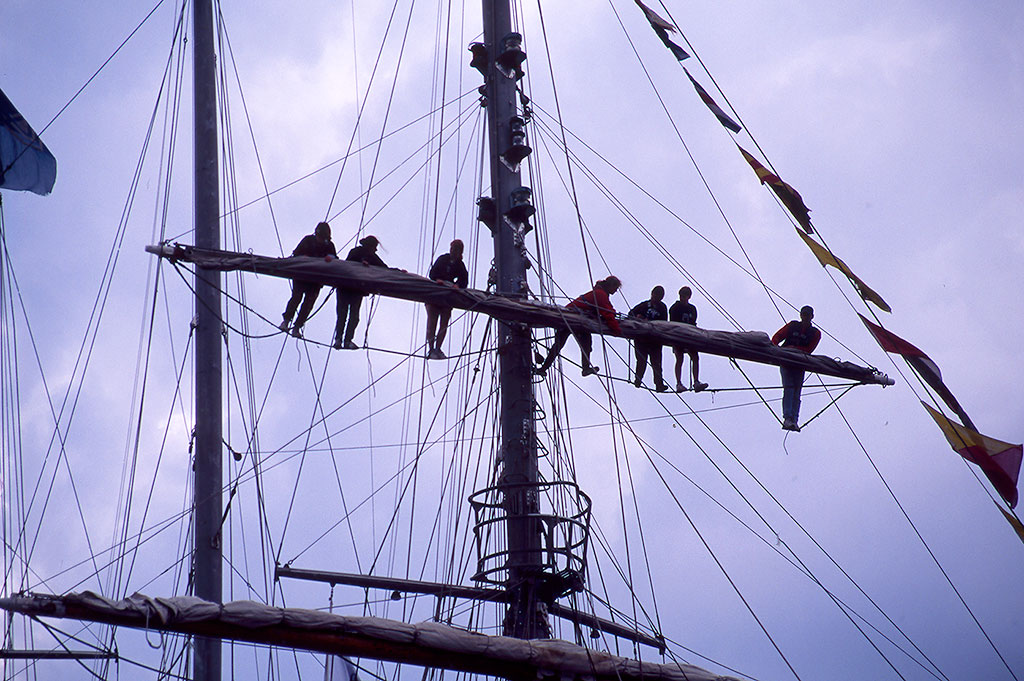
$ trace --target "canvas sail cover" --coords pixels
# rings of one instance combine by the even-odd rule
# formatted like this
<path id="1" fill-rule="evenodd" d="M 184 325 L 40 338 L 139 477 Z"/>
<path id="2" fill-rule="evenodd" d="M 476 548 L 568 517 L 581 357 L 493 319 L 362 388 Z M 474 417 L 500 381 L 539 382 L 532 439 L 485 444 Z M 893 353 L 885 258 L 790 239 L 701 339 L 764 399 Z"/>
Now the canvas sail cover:
<path id="1" fill-rule="evenodd" d="M 286 646 L 292 648 L 500 676 L 558 681 L 737 681 L 688 664 L 660 664 L 620 657 L 558 640 L 527 640 L 480 634 L 434 622 L 409 623 L 373 617 L 350 617 L 317 610 L 275 607 L 252 601 L 238 601 L 219 604 L 188 596 L 154 598 L 140 594 L 116 601 L 88 592 L 63 596 L 33 595 L 0 599 L 2 609 L 37 616 L 67 618 Z"/>
<path id="2" fill-rule="evenodd" d="M 359 263 L 335 259 L 327 260 L 302 256 L 274 258 L 251 254 L 175 245 L 147 246 L 149 251 L 170 259 L 191 262 L 207 269 L 223 271 L 248 271 L 402 299 L 451 307 L 486 314 L 502 321 L 523 323 L 536 327 L 565 328 L 608 335 L 609 331 L 597 318 L 556 305 L 498 295 L 472 289 L 459 289 L 437 283 L 423 276 L 381 267 L 366 267 Z M 874 384 L 891 385 L 893 381 L 875 369 L 773 345 L 767 333 L 759 331 L 735 332 L 702 329 L 692 325 L 671 322 L 624 319 L 620 322 L 623 337 L 691 349 L 699 352 L 778 366 L 790 366 L 820 374 Z"/>

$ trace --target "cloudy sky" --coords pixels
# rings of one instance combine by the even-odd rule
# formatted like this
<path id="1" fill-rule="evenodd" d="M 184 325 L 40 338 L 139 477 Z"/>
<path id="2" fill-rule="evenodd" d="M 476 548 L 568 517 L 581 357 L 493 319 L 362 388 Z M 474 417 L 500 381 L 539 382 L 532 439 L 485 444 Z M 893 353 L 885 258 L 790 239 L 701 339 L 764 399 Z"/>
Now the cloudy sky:
<path id="1" fill-rule="evenodd" d="M 812 304 L 825 335 L 818 352 L 877 367 L 897 380 L 895 388 L 855 388 L 799 433 L 785 438 L 768 407 L 751 390 L 662 397 L 566 371 L 577 482 L 595 498 L 595 518 L 612 547 L 652 579 L 633 577 L 645 608 L 656 602 L 662 628 L 672 640 L 756 679 L 795 678 L 724 576 L 736 585 L 801 678 L 1020 678 L 1024 673 L 1024 546 L 995 507 L 991 488 L 954 454 L 918 402 L 928 396 L 903 365 L 896 367 L 865 332 L 855 313 L 870 314 L 848 285 L 821 269 L 630 0 L 551 3 L 521 8 L 530 90 L 538 117 L 530 127 L 539 228 L 555 285 L 574 296 L 610 270 L 625 281 L 619 310 L 643 300 L 652 285 L 694 285 L 703 328 L 775 331 L 801 304 Z M 803 195 L 822 238 L 894 311 L 878 315 L 887 328 L 926 351 L 983 433 L 1012 443 L 1024 439 L 1019 350 L 1024 322 L 1024 187 L 1018 156 L 1024 145 L 1024 7 L 1018 2 L 791 2 L 766 4 L 671 2 L 654 7 L 684 28 L 690 72 L 746 125 L 735 141 L 765 159 Z M 59 411 L 76 488 L 59 472 L 43 519 L 36 501 L 29 525 L 40 528 L 30 588 L 43 592 L 102 587 L 61 572 L 117 540 L 110 500 L 136 494 L 131 522 L 152 527 L 181 508 L 187 471 L 188 397 L 174 400 L 175 373 L 189 369 L 187 280 L 164 266 L 155 296 L 155 263 L 142 247 L 164 237 L 191 243 L 191 136 L 182 132 L 172 148 L 166 101 L 174 92 L 177 8 L 166 1 L 61 114 L 68 103 L 156 4 L 10 0 L 1 11 L 0 86 L 58 158 L 58 179 L 51 197 L 3 191 L 5 335 L 17 339 L 18 412 L 27 489 L 54 474 L 53 413 Z M 328 215 L 340 250 L 361 228 L 380 237 L 387 263 L 420 272 L 454 234 L 467 240 L 474 287 L 485 285 L 490 245 L 474 220 L 480 132 L 466 44 L 479 38 L 479 9 L 471 3 L 439 13 L 432 3 L 400 4 L 392 19 L 389 3 L 300 2 L 286 5 L 223 3 L 224 51 L 233 164 L 226 240 L 231 248 L 278 256 Z M 333 535 L 332 546 L 302 552 L 333 520 L 284 521 L 298 477 L 300 517 L 319 488 L 284 452 L 300 450 L 319 395 L 337 446 L 353 447 L 344 475 L 349 502 L 404 465 L 386 446 L 406 440 L 437 440 L 461 413 L 443 394 L 448 369 L 468 405 L 471 367 L 424 366 L 384 352 L 336 353 L 270 336 L 288 291 L 284 282 L 263 278 L 246 282 L 253 361 L 263 451 L 278 456 L 275 531 L 295 565 L 353 572 L 366 569 L 381 528 L 359 549 L 336 551 L 351 535 Z M 826 586 L 887 635 L 899 636 L 814 544 L 819 543 L 942 672 L 930 673 L 872 633 L 898 675 L 819 589 L 786 559 L 790 548 Z M 420 344 L 422 316 L 411 304 L 383 301 L 363 328 L 371 346 L 406 352 Z M 723 359 L 704 357 L 700 376 L 715 388 L 744 388 L 747 379 Z M 448 146 L 463 150 L 422 171 L 423 144 L 464 119 Z M 682 266 L 681 272 L 587 179 L 590 171 Z M 123 462 L 137 437 L 146 494 L 128 489 Z M 419 524 L 431 529 L 440 486 L 424 475 Z M 612 339 L 599 363 L 625 378 L 628 346 Z M 310 340 L 330 341 L 333 299 L 306 329 Z M 425 448 L 424 469 L 440 475 L 455 446 Z M 479 343 L 483 320 L 453 326 L 452 344 Z M 432 381 L 414 406 L 376 414 L 385 404 Z M 156 584 L 141 572 L 103 587 L 120 593 Z M 582 167 L 567 175 L 558 115 Z M 831 397 L 808 387 L 803 419 L 828 406 Z M 743 366 L 757 386 L 778 386 L 773 368 Z M 319 607 L 327 594 L 295 592 L 288 604 Z M 309 173 L 344 157 L 350 146 L 368 151 L 292 185 Z M 184 80 L 180 126 L 189 127 L 190 80 Z M 98 296 L 105 311 L 94 343 L 90 319 Z M 455 104 L 411 128 L 442 96 Z M 14 499 L 15 469 L 5 462 L 5 499 Z M 241 452 L 248 437 L 235 425 L 227 439 Z M 157 576 L 172 559 L 139 559 Z M 67 668 L 41 667 L 42 678 L 67 678 Z M 147 417 L 138 434 L 131 424 L 141 401 Z M 103 279 L 111 252 L 117 256 L 108 292 Z M 371 181 L 380 182 L 365 204 L 354 201 Z M 609 423 L 609 409 L 630 422 L 630 430 Z M 638 516 L 648 559 L 638 558 Z M 361 390 L 397 365 L 370 395 Z M 386 525 L 389 513 L 382 503 L 372 516 Z M 370 94 L 358 129 L 355 120 L 368 86 Z M 628 460 L 633 482 L 617 483 Z M 399 131 L 377 150 L 381 131 Z M 580 217 L 564 187 L 575 187 Z"/>

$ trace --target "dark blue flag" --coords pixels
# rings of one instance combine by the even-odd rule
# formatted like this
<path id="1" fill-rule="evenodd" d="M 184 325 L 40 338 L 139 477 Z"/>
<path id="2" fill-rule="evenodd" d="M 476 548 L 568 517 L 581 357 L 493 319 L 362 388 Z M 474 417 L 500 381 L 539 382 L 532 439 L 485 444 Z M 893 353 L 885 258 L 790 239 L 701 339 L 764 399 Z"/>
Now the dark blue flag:
<path id="1" fill-rule="evenodd" d="M 0 189 L 25 190 L 41 195 L 49 194 L 53 187 L 56 177 L 56 160 L 39 137 L 2 91 L 0 91 Z"/>

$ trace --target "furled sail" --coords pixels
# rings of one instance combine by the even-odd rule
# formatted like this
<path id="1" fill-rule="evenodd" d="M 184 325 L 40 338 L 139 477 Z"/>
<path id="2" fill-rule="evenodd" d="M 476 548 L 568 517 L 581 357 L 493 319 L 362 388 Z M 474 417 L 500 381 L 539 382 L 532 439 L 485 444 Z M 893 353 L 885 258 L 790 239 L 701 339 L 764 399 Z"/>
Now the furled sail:
<path id="1" fill-rule="evenodd" d="M 282 608 L 251 601 L 238 601 L 219 604 L 188 596 L 153 598 L 139 594 L 116 601 L 88 592 L 61 596 L 37 595 L 0 598 L 0 608 L 33 616 L 66 618 L 291 647 L 314 652 L 361 657 L 512 678 L 567 681 L 737 681 L 691 665 L 654 663 L 616 656 L 558 640 L 522 640 L 509 637 L 483 635 L 435 622 L 409 623 L 373 617 L 353 617 L 300 608 Z"/>
<path id="2" fill-rule="evenodd" d="M 165 244 L 147 247 L 148 251 L 169 259 L 194 263 L 201 268 L 220 271 L 244 271 L 304 281 L 413 301 L 436 304 L 486 314 L 502 321 L 521 323 L 536 327 L 560 327 L 602 334 L 611 333 L 597 319 L 556 305 L 492 294 L 472 289 L 459 289 L 437 283 L 425 277 L 393 269 L 365 266 L 360 263 L 334 259 L 326 260 L 302 256 L 275 258 L 246 253 L 196 248 L 191 246 Z M 893 380 L 875 369 L 773 345 L 765 332 L 733 332 L 702 329 L 689 324 L 624 319 L 620 321 L 622 337 L 683 347 L 703 353 L 778 366 L 790 366 L 815 373 L 872 384 L 891 385 Z"/>

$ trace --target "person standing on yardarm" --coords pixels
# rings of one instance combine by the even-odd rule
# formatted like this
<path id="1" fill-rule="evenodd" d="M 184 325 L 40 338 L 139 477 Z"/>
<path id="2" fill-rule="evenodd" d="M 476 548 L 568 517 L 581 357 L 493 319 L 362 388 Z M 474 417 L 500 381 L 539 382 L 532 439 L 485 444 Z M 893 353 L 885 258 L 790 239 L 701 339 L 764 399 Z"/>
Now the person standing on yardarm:
<path id="1" fill-rule="evenodd" d="M 453 239 L 450 244 L 449 252 L 441 255 L 435 260 L 428 274 L 429 278 L 437 283 L 464 289 L 468 286 L 468 272 L 463 261 L 464 243 L 459 239 Z M 426 311 L 426 321 L 427 359 L 447 359 L 441 349 L 447 332 L 452 310 L 450 306 L 425 303 Z"/>
<path id="2" fill-rule="evenodd" d="M 697 351 L 681 346 L 673 346 L 673 351 L 675 358 L 674 374 L 676 379 L 676 392 L 683 392 L 687 389 L 681 381 L 681 374 L 685 355 L 689 355 L 691 363 L 692 387 L 695 392 L 699 392 L 707 388 L 709 384 L 699 381 L 699 355 Z M 697 309 L 690 301 L 692 294 L 691 287 L 684 286 L 678 291 L 679 299 L 669 308 L 669 321 L 674 322 L 696 325 L 697 317 Z"/>
<path id="3" fill-rule="evenodd" d="M 365 294 L 357 290 L 341 288 L 337 288 L 337 320 L 333 348 L 338 349 L 359 349 L 353 340 L 356 328 L 360 319 L 359 314 L 362 300 Z M 380 241 L 375 236 L 369 235 L 359 240 L 359 245 L 350 250 L 345 261 L 360 262 L 366 266 L 388 267 L 376 253 Z"/>
<path id="4" fill-rule="evenodd" d="M 292 294 L 287 303 L 283 315 L 283 320 L 278 327 L 283 331 L 288 332 L 292 318 L 298 307 L 298 315 L 291 329 L 291 334 L 296 337 L 301 337 L 303 327 L 316 301 L 321 285 L 293 279 L 292 286 Z M 313 234 L 306 235 L 295 248 L 292 255 L 331 259 L 337 257 L 335 246 L 331 240 L 331 230 L 328 222 L 319 222 L 316 227 Z"/>
<path id="5" fill-rule="evenodd" d="M 664 382 L 662 365 L 663 345 L 658 342 L 635 339 L 634 344 L 636 367 L 634 385 L 641 388 L 648 361 L 651 366 L 654 378 L 656 391 L 661 392 L 668 390 L 668 385 Z M 668 317 L 668 311 L 663 301 L 665 294 L 664 288 L 659 285 L 652 289 L 650 299 L 635 306 L 628 313 L 629 317 L 645 321 L 666 321 Z"/>
<path id="6" fill-rule="evenodd" d="M 801 308 L 799 321 L 790 321 L 772 336 L 772 343 L 782 347 L 801 351 L 809 354 L 816 348 L 821 338 L 821 332 L 810 323 L 813 318 L 813 308 L 808 305 Z M 780 368 L 783 386 L 783 420 L 782 429 L 799 432 L 798 420 L 800 407 L 800 398 L 805 370 L 783 365 Z"/>

